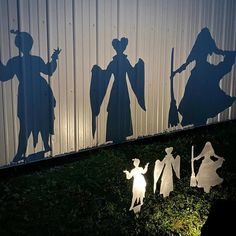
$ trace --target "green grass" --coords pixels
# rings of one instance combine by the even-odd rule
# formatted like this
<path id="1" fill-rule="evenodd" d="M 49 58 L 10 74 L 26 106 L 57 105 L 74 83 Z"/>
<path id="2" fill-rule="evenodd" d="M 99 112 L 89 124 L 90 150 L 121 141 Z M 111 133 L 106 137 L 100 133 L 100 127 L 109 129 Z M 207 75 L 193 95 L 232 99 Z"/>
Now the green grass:
<path id="1" fill-rule="evenodd" d="M 184 235 L 200 235 L 201 228 L 207 218 L 212 203 L 218 199 L 236 200 L 236 157 L 236 142 L 235 138 L 236 130 L 236 122 L 229 122 L 222 124 L 163 136 L 101 149 L 78 155 L 82 158 L 79 161 L 58 166 L 42 168 L 36 171 L 18 175 L 5 177 L 0 180 L 0 235 Z M 211 189 L 209 194 L 204 193 L 203 189 L 189 187 L 191 171 L 190 166 L 191 145 L 195 144 L 195 153 L 199 154 L 206 141 L 211 141 L 216 153 L 226 159 L 218 174 L 224 178 L 224 183 Z M 174 146 L 173 155 L 181 155 L 181 179 L 174 178 L 174 191 L 165 199 L 158 194 L 159 182 L 157 186 L 157 193 L 153 195 L 153 170 L 156 159 L 161 159 L 165 156 L 164 149 L 170 146 Z M 133 168 L 132 161 L 135 157 L 141 160 L 140 166 L 144 167 L 145 163 L 150 162 L 149 169 L 145 176 L 147 183 L 146 197 L 140 214 L 136 215 L 129 211 L 132 195 L 132 180 L 126 180 L 123 170 Z"/>

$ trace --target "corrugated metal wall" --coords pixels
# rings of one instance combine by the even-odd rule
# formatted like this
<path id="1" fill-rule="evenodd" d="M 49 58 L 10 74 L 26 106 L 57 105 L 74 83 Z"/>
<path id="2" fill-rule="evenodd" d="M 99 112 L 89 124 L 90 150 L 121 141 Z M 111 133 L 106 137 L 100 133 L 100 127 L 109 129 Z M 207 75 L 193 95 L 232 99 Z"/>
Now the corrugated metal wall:
<path id="1" fill-rule="evenodd" d="M 116 52 L 112 46 L 112 39 L 126 37 L 129 41 L 125 54 L 133 67 L 141 57 L 145 64 L 145 94 L 146 112 L 140 107 L 128 81 L 128 86 L 133 129 L 133 136 L 127 138 L 135 138 L 160 133 L 168 130 L 168 115 L 170 104 L 170 82 L 171 48 L 175 48 L 174 61 L 174 68 L 178 67 L 185 62 L 201 29 L 207 26 L 219 49 L 228 50 L 236 50 L 235 44 L 236 34 L 235 28 L 236 18 L 235 12 L 236 4 L 235 0 L 75 0 L 0 0 L 0 60 L 5 66 L 9 59 L 19 55 L 19 51 L 15 44 L 15 35 L 10 33 L 11 29 L 29 32 L 34 41 L 31 54 L 40 57 L 45 63 L 49 61 L 54 49 L 58 47 L 62 50 L 59 56 L 58 65 L 55 73 L 51 76 L 42 75 L 52 89 L 56 102 L 55 112 L 54 135 L 50 136 L 52 151 L 45 154 L 46 157 L 77 151 L 106 143 L 106 135 L 107 107 L 114 77 L 110 82 L 97 119 L 97 130 L 93 139 L 91 126 L 90 87 L 92 66 L 98 65 L 104 70 L 111 61 Z M 18 80 L 15 76 L 13 79 L 0 83 L 0 165 L 10 164 L 16 154 L 18 145 L 19 121 L 17 115 Z M 174 84 L 174 94 L 178 105 L 182 97 L 191 70 L 194 66 L 189 66 L 185 72 L 175 75 Z M 236 96 L 235 65 L 221 82 L 221 88 L 231 96 Z M 236 118 L 236 102 L 233 106 L 208 121 L 208 123 L 223 121 Z M 28 141 L 26 156 L 44 150 L 43 143 L 40 138 L 35 148 L 33 144 L 32 134 Z M 215 63 L 220 60 L 216 56 L 209 59 Z"/>

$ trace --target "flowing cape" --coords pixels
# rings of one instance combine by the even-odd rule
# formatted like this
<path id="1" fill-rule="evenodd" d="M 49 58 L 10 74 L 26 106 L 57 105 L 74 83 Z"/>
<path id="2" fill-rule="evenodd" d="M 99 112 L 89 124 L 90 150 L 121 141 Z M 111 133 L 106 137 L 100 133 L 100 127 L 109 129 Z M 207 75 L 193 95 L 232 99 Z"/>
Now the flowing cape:
<path id="1" fill-rule="evenodd" d="M 165 163 L 161 162 L 160 160 L 156 160 L 154 170 L 154 194 L 156 190 L 156 185 L 161 174 L 164 167 Z"/>
<path id="2" fill-rule="evenodd" d="M 144 63 L 142 59 L 138 59 L 140 60 L 135 64 L 133 71 L 132 76 L 128 76 L 130 77 L 130 82 L 132 89 L 134 92 L 138 101 L 138 102 L 142 109 L 146 111 L 145 102 L 145 95 L 144 90 L 145 86 L 144 77 L 145 77 L 144 70 Z"/>
<path id="3" fill-rule="evenodd" d="M 172 166 L 175 172 L 176 176 L 180 179 L 180 157 L 178 154 L 172 163 Z"/>
<path id="4" fill-rule="evenodd" d="M 104 98 L 110 80 L 107 76 L 106 70 L 102 70 L 99 66 L 95 65 L 94 65 L 92 69 L 92 75 L 90 87 L 90 102 L 92 113 L 92 131 L 93 137 L 94 137 L 96 129 L 96 118 L 99 114 L 100 112 L 100 108 Z"/>

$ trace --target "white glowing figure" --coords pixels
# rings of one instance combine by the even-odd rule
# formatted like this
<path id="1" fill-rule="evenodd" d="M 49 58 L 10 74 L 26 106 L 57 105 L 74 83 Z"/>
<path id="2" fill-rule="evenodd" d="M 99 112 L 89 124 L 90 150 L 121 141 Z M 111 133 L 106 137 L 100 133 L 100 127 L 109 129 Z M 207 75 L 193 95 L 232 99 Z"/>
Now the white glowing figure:
<path id="1" fill-rule="evenodd" d="M 133 188 L 132 190 L 133 194 L 131 206 L 129 210 L 134 210 L 134 213 L 136 213 L 140 211 L 141 207 L 143 204 L 143 200 L 145 196 L 146 187 L 146 183 L 145 179 L 143 175 L 144 174 L 147 172 L 149 163 L 148 162 L 145 166 L 145 168 L 139 167 L 140 160 L 136 158 L 132 160 L 135 167 L 135 168 L 130 171 L 130 172 L 126 170 L 122 171 L 126 174 L 126 178 L 130 180 L 133 176 Z M 134 206 L 135 202 L 139 205 Z"/>
<path id="2" fill-rule="evenodd" d="M 212 186 L 215 186 L 222 183 L 223 179 L 217 174 L 216 170 L 222 166 L 224 159 L 225 158 L 220 157 L 217 155 L 215 153 L 211 143 L 207 142 L 204 147 L 201 153 L 196 157 L 194 157 L 193 150 L 193 145 L 192 148 L 192 158 L 191 162 L 192 166 L 192 173 L 190 182 L 190 186 L 196 186 L 200 188 L 204 188 L 204 192 L 209 193 Z M 194 168 L 194 162 L 200 159 L 203 158 L 197 174 L 195 177 Z M 215 162 L 214 160 L 210 158 L 213 157 L 217 159 Z"/>
<path id="3" fill-rule="evenodd" d="M 176 175 L 180 180 L 180 157 L 178 154 L 174 160 L 174 158 L 172 154 L 173 148 L 174 147 L 170 147 L 165 149 L 166 155 L 162 161 L 158 160 L 156 160 L 154 170 L 154 194 L 156 190 L 156 185 L 158 180 L 162 173 L 161 181 L 160 192 L 161 195 L 162 193 L 164 198 L 165 197 L 169 196 L 170 192 L 173 191 L 173 171 L 174 169 Z M 173 168 L 173 170 L 172 171 L 172 166 Z"/>

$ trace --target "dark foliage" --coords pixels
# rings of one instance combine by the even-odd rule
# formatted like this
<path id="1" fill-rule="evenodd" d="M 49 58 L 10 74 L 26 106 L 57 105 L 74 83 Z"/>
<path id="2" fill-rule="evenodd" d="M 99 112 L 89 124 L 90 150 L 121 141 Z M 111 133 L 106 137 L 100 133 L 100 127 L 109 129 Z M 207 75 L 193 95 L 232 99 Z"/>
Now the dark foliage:
<path id="1" fill-rule="evenodd" d="M 81 157 L 79 161 L 51 167 L 45 167 L 35 171 L 13 176 L 2 177 L 0 184 L 0 235 L 160 235 L 200 235 L 202 226 L 205 224 L 212 206 L 217 200 L 236 201 L 236 160 L 235 156 L 236 150 L 236 125 L 233 121 L 219 125 L 186 131 L 178 133 L 166 134 L 159 137 L 128 143 L 107 148 L 103 148 L 86 153 L 86 158 Z M 216 153 L 226 159 L 218 174 L 225 179 L 222 184 L 211 189 L 210 193 L 204 193 L 203 189 L 189 187 L 191 171 L 190 164 L 192 143 L 195 145 L 195 153 L 199 153 L 207 141 L 211 141 Z M 153 171 L 155 160 L 164 157 L 164 148 L 170 146 L 174 147 L 173 154 L 181 156 L 181 180 L 174 179 L 174 191 L 165 199 L 157 193 L 153 195 Z M 140 215 L 135 215 L 129 210 L 132 194 L 132 181 L 126 179 L 123 170 L 133 168 L 131 159 L 136 157 L 141 160 L 140 167 L 150 162 L 149 169 L 145 177 L 147 181 L 147 191 Z"/>

